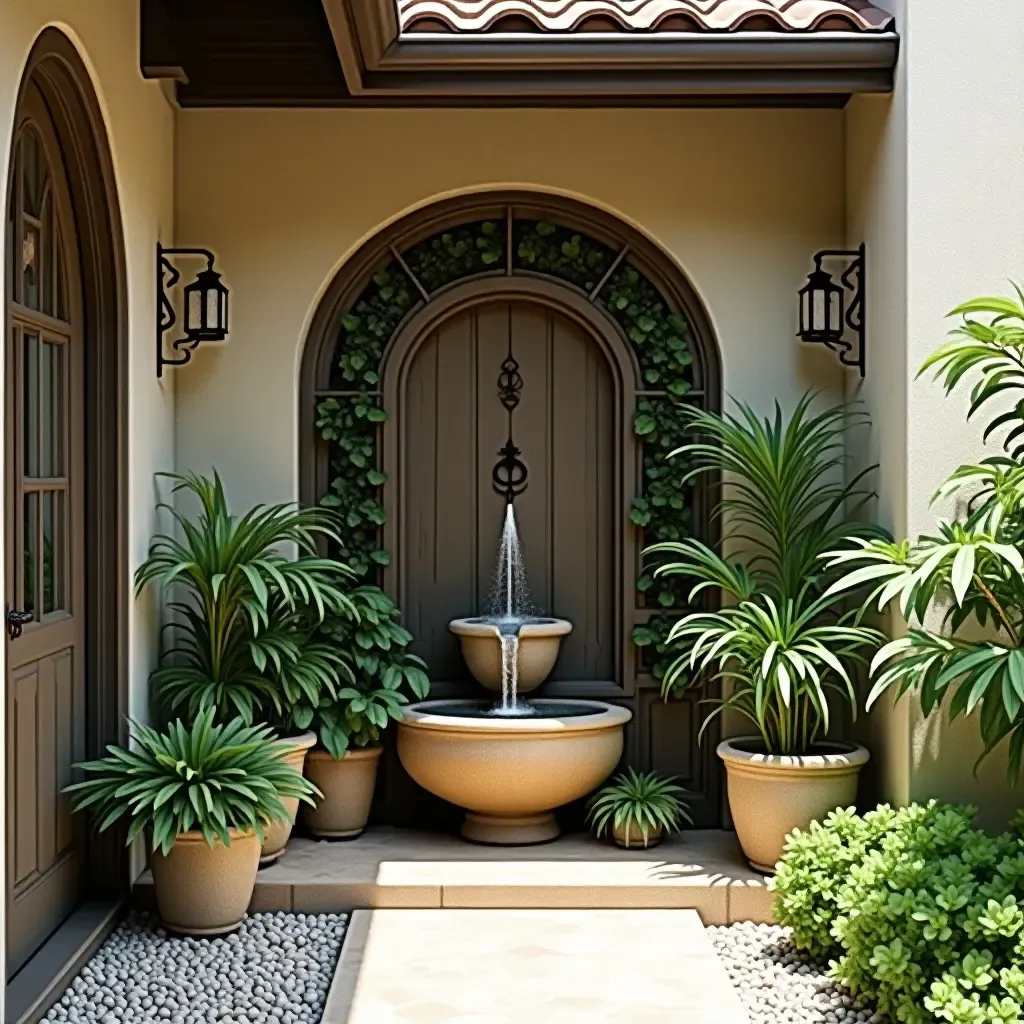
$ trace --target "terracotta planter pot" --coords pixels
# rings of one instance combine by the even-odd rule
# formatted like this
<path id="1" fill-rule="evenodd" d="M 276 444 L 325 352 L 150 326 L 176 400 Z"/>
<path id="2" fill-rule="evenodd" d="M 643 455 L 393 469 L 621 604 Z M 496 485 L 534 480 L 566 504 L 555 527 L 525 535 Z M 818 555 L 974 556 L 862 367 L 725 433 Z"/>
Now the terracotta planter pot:
<path id="1" fill-rule="evenodd" d="M 550 841 L 560 834 L 553 810 L 590 793 L 606 779 L 618 764 L 623 748 L 623 728 L 631 717 L 630 711 L 598 701 L 532 701 L 542 716 L 548 708 L 551 717 L 498 718 L 444 713 L 461 705 L 487 707 L 483 701 L 429 701 L 405 707 L 398 728 L 398 756 L 411 777 L 425 789 L 468 811 L 460 834 L 469 841 L 497 845 L 525 845 Z M 558 714 L 568 705 L 584 714 Z"/>
<path id="2" fill-rule="evenodd" d="M 260 843 L 255 833 L 232 829 L 229 834 L 231 842 L 226 848 L 218 838 L 212 847 L 207 844 L 201 832 L 193 831 L 179 834 L 170 853 L 153 852 L 151 861 L 157 905 L 161 918 L 168 929 L 176 933 L 199 936 L 215 936 L 235 931 L 244 920 L 253 892 L 260 855 Z"/>
<path id="3" fill-rule="evenodd" d="M 625 849 L 649 849 L 661 843 L 664 837 L 663 831 L 660 827 L 648 830 L 646 845 L 642 833 L 637 825 L 633 825 L 627 837 L 626 828 L 620 826 L 613 826 L 612 837 L 616 845 Z"/>
<path id="4" fill-rule="evenodd" d="M 284 852 L 292 831 L 300 801 L 295 797 L 282 797 L 282 802 L 289 814 L 289 819 L 276 821 L 265 829 L 265 838 L 260 859 L 260 868 L 276 862 Z M 282 739 L 278 745 L 289 748 L 284 760 L 302 775 L 308 751 L 316 744 L 317 736 L 312 732 L 306 732 L 298 736 Z"/>
<path id="5" fill-rule="evenodd" d="M 783 853 L 785 837 L 796 828 L 806 829 L 813 820 L 821 820 L 832 810 L 853 805 L 856 800 L 859 771 L 869 759 L 869 752 L 863 747 L 851 744 L 820 743 L 812 756 L 772 755 L 758 752 L 761 742 L 756 739 L 734 739 L 721 742 L 716 750 L 726 767 L 729 804 L 738 839 L 745 855 L 755 869 L 770 874 Z"/>
<path id="6" fill-rule="evenodd" d="M 550 618 L 525 623 L 520 629 L 517 663 L 517 692 L 524 693 L 532 691 L 545 681 L 555 665 L 562 639 L 572 631 L 572 624 L 565 620 Z M 476 680 L 486 689 L 493 692 L 502 692 L 502 660 L 501 641 L 495 625 L 480 618 L 454 619 L 449 625 L 450 631 L 458 637 L 464 661 Z"/>
<path id="7" fill-rule="evenodd" d="M 319 748 L 309 751 L 306 764 L 306 776 L 324 795 L 314 809 L 305 804 L 303 810 L 304 822 L 314 835 L 334 839 L 349 839 L 357 837 L 366 828 L 374 792 L 378 762 L 382 751 L 380 746 L 362 749 L 349 749 L 341 760 L 335 760 L 326 750 Z"/>

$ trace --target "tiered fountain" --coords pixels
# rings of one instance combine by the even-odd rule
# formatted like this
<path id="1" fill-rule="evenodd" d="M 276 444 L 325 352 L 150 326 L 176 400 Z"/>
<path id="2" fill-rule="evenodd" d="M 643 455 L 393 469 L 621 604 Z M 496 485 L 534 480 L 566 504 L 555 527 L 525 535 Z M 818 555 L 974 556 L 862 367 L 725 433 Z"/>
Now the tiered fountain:
<path id="1" fill-rule="evenodd" d="M 508 499 L 490 607 L 486 616 L 454 620 L 449 628 L 458 637 L 466 664 L 481 686 L 501 695 L 496 699 L 467 699 L 428 701 L 406 707 L 398 732 L 398 755 L 412 778 L 427 790 L 467 810 L 461 833 L 469 841 L 498 845 L 524 845 L 551 841 L 560 834 L 553 810 L 588 794 L 603 782 L 617 766 L 623 750 L 623 728 L 632 716 L 628 710 L 598 701 L 522 699 L 520 695 L 541 685 L 553 669 L 562 639 L 573 629 L 569 621 L 530 615 L 525 572 L 516 526 L 513 499 L 525 489 L 527 472 L 511 439 L 511 416 L 523 383 L 510 351 L 498 387 L 510 419 L 509 439 L 494 472 L 495 488 Z"/>

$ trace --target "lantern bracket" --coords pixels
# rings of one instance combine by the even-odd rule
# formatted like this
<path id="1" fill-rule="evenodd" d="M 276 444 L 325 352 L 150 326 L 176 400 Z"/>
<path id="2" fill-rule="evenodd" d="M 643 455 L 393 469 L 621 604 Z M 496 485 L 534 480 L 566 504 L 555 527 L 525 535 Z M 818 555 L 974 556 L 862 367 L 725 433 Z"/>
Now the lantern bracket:
<path id="1" fill-rule="evenodd" d="M 190 324 L 189 309 L 185 309 L 185 332 L 183 336 L 172 341 L 170 347 L 177 355 L 165 356 L 164 336 L 179 320 L 168 292 L 180 281 L 180 274 L 170 257 L 191 257 L 205 259 L 207 265 L 190 288 L 196 287 L 202 278 L 219 282 L 219 277 L 214 268 L 214 254 L 205 248 L 165 247 L 157 243 L 156 264 L 157 305 L 156 318 L 156 367 L 157 377 L 162 378 L 164 366 L 179 366 L 188 363 L 198 345 L 204 341 L 223 341 L 227 334 L 226 303 L 226 289 L 218 285 L 225 298 L 223 309 L 223 320 L 212 327 Z"/>
<path id="2" fill-rule="evenodd" d="M 799 337 L 805 341 L 823 343 L 835 352 L 843 365 L 858 368 L 862 379 L 865 375 L 866 363 L 866 245 L 862 243 L 856 250 L 821 250 L 814 257 L 814 274 L 822 274 L 824 261 L 847 260 L 847 265 L 840 277 L 841 286 L 851 294 L 842 323 L 837 331 L 815 331 L 801 319 Z M 847 329 L 857 337 L 855 354 L 852 345 L 844 336 Z"/>

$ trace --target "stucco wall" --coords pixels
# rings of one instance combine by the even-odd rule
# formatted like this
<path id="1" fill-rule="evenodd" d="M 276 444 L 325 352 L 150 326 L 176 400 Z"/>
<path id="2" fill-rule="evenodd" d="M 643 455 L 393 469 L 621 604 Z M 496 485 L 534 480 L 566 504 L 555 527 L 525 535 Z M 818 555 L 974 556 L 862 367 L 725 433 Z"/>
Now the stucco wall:
<path id="1" fill-rule="evenodd" d="M 22 73 L 34 41 L 46 26 L 56 25 L 72 40 L 87 66 L 104 115 L 115 171 L 123 225 L 126 258 L 128 326 L 131 339 L 129 413 L 129 569 L 144 557 L 154 525 L 153 473 L 173 466 L 173 386 L 157 387 L 153 362 L 154 298 L 154 249 L 158 238 L 172 238 L 174 113 L 159 84 L 144 82 L 138 70 L 138 0 L 5 0 L 0 5 L 0 181 L 7 182 L 14 110 Z M 132 604 L 129 615 L 130 713 L 144 717 L 147 712 L 147 677 L 156 652 L 157 628 L 151 604 Z M 0 266 L 7 266 L 6 234 L 0 231 Z M 7 323 L 0 317 L 0 341 Z"/>
<path id="2" fill-rule="evenodd" d="M 1008 292 L 1008 278 L 1024 275 L 1024 82 L 1012 72 L 1024 51 L 1024 31 L 1015 0 L 992 0 L 966 6 L 956 0 L 881 0 L 897 17 L 903 40 L 896 97 L 854 100 L 846 114 L 851 238 L 864 235 L 875 258 L 870 305 L 869 380 L 860 393 L 872 409 L 879 437 L 870 454 L 882 463 L 881 514 L 900 536 L 920 534 L 953 509 L 928 506 L 936 487 L 957 465 L 984 457 L 979 424 L 966 424 L 966 388 L 950 399 L 929 379 L 914 380 L 918 367 L 946 336 L 948 311 L 967 297 Z M 886 794 L 897 799 L 943 798 L 980 804 L 984 823 L 998 827 L 1021 802 L 1021 792 L 1006 785 L 1004 757 L 994 756 L 974 774 L 974 763 L 981 749 L 974 719 L 950 727 L 938 715 L 925 721 L 911 701 L 876 720 L 875 737 L 886 742 Z"/>
<path id="3" fill-rule="evenodd" d="M 178 126 L 177 238 L 180 243 L 211 246 L 231 290 L 232 334 L 227 345 L 205 347 L 177 380 L 176 450 L 179 468 L 220 469 L 236 505 L 297 496 L 297 375 L 303 339 L 319 296 L 347 255 L 387 222 L 432 199 L 462 191 L 503 187 L 532 188 L 565 193 L 612 211 L 654 237 L 685 269 L 709 309 L 722 344 L 726 390 L 767 410 L 776 396 L 787 405 L 810 386 L 841 395 L 841 373 L 829 353 L 803 349 L 796 340 L 796 295 L 815 249 L 842 241 L 844 224 L 842 115 L 832 111 L 370 111 L 183 111 Z"/>

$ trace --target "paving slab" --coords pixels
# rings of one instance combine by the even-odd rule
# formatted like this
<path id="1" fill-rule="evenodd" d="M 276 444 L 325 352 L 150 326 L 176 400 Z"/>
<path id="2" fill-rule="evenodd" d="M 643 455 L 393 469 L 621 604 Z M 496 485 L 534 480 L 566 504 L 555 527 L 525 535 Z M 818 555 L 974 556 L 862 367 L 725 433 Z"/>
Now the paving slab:
<path id="1" fill-rule="evenodd" d="M 453 836 L 390 828 L 373 828 L 352 842 L 330 842 L 294 837 L 280 862 L 259 872 L 252 910 L 338 912 L 361 908 L 594 909 L 697 909 L 705 924 L 726 924 L 745 919 L 770 924 L 773 900 L 763 877 L 746 864 L 731 832 L 706 830 L 684 832 L 651 849 L 626 851 L 584 835 L 567 835 L 548 845 L 501 849 L 468 844 Z M 136 889 L 139 905 L 148 908 L 151 901 L 151 878 L 144 874 Z"/>
<path id="2" fill-rule="evenodd" d="M 480 910 L 464 909 L 396 910 L 357 910 L 352 918 L 321 1024 L 654 1024 L 748 1024 L 748 1017 L 694 910 Z"/>

